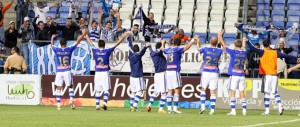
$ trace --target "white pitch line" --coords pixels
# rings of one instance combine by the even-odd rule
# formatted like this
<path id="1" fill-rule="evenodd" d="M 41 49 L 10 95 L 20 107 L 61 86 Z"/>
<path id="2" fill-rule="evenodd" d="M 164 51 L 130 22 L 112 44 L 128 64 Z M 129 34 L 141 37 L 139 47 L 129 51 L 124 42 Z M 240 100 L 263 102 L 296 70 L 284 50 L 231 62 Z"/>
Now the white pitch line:
<path id="1" fill-rule="evenodd" d="M 294 120 L 281 121 L 277 122 L 263 123 L 256 124 L 243 126 L 237 126 L 240 127 L 254 127 L 268 125 L 276 124 L 289 123 L 293 122 L 300 121 L 300 119 L 292 119 Z"/>

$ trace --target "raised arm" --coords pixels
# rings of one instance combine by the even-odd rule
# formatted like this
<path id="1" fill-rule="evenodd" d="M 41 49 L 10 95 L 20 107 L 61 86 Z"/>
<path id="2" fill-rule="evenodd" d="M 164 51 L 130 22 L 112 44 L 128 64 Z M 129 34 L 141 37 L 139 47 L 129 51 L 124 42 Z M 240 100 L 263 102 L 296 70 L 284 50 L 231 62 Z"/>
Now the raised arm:
<path id="1" fill-rule="evenodd" d="M 148 47 L 152 46 L 151 45 L 150 43 L 146 43 L 145 47 L 142 47 L 144 48 L 140 51 L 139 55 L 142 56 L 144 55 Z"/>
<path id="2" fill-rule="evenodd" d="M 248 41 L 246 37 L 244 37 L 243 40 L 242 45 L 242 49 L 246 49 L 246 45 L 247 41 Z"/>
<path id="3" fill-rule="evenodd" d="M 94 45 L 92 41 L 90 39 L 89 35 L 87 34 L 86 33 L 85 37 L 89 44 L 94 47 Z"/>
<path id="4" fill-rule="evenodd" d="M 197 38 L 197 34 L 184 48 L 184 52 L 188 50 L 193 44 L 195 41 L 196 40 L 197 42 L 196 36 Z M 200 36 L 198 36 L 198 37 L 199 37 Z"/>
<path id="5" fill-rule="evenodd" d="M 219 31 L 221 32 L 218 32 L 218 39 L 221 44 L 223 48 L 226 48 L 226 45 L 223 38 L 223 32 Z"/>
<path id="6" fill-rule="evenodd" d="M 288 69 L 287 72 L 289 73 L 294 70 L 300 68 L 300 64 L 297 64 L 297 65 Z"/>
<path id="7" fill-rule="evenodd" d="M 81 41 L 86 35 L 87 34 L 87 30 L 85 29 L 82 30 L 82 35 L 78 37 L 78 38 L 75 43 L 75 45 L 78 45 Z"/>
<path id="8" fill-rule="evenodd" d="M 127 37 L 127 41 L 130 42 L 128 44 L 131 51 L 133 47 L 132 40 L 132 36 L 128 36 L 130 37 Z"/>
<path id="9" fill-rule="evenodd" d="M 284 58 L 288 59 L 289 62 L 287 63 L 293 64 L 297 63 L 297 59 L 299 58 L 289 55 L 279 52 L 277 52 L 279 58 Z M 294 62 L 291 62 L 292 61 Z"/>
<path id="10" fill-rule="evenodd" d="M 115 47 L 119 46 L 123 41 L 124 39 L 129 37 L 130 35 L 131 37 L 131 32 L 127 32 L 116 42 Z"/>
<path id="11" fill-rule="evenodd" d="M 260 49 L 255 48 L 251 42 L 250 41 L 249 39 L 248 42 L 247 42 L 249 46 L 250 50 L 251 50 L 257 53 L 261 56 L 263 55 L 264 51 Z"/>
<path id="12" fill-rule="evenodd" d="M 101 20 L 102 22 L 102 17 L 104 13 L 104 11 L 99 8 L 101 7 L 98 7 L 98 24 L 101 30 L 103 28 L 102 24 Z"/>
<path id="13" fill-rule="evenodd" d="M 237 29 L 241 31 L 241 32 L 246 34 L 247 36 L 248 34 L 249 33 L 242 28 L 243 26 L 243 24 L 237 24 L 239 25 L 235 25 Z"/>
<path id="14" fill-rule="evenodd" d="M 51 8 L 56 7 L 60 6 L 59 5 L 58 1 L 57 3 L 56 3 L 48 8 L 50 9 L 48 10 L 51 10 Z"/>
<path id="15" fill-rule="evenodd" d="M 57 37 L 57 34 L 53 34 L 51 38 L 51 41 L 50 46 L 53 47 L 54 43 L 54 38 Z"/>
<path id="16" fill-rule="evenodd" d="M 90 26 L 92 26 L 93 19 L 94 7 L 95 6 L 92 6 L 90 14 L 89 25 Z M 99 23 L 99 22 L 98 21 L 98 23 Z"/>
<path id="17" fill-rule="evenodd" d="M 161 39 L 162 47 L 161 45 L 161 50 L 164 51 L 165 50 L 165 46 L 166 40 L 164 38 L 162 41 Z"/>
<path id="18" fill-rule="evenodd" d="M 117 22 L 115 30 L 118 30 L 121 26 L 120 13 L 116 12 L 116 15 L 115 15 L 117 19 Z"/>

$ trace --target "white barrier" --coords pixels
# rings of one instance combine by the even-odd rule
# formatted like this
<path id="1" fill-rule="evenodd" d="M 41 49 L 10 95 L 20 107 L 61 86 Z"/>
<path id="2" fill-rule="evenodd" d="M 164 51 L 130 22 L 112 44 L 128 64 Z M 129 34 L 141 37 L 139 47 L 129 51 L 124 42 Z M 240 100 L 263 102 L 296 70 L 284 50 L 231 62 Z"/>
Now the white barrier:
<path id="1" fill-rule="evenodd" d="M 41 101 L 41 75 L 21 75 L 15 74 L 11 75 L 5 74 L 1 74 L 0 77 L 0 104 L 6 104 L 25 105 L 39 105 Z"/>

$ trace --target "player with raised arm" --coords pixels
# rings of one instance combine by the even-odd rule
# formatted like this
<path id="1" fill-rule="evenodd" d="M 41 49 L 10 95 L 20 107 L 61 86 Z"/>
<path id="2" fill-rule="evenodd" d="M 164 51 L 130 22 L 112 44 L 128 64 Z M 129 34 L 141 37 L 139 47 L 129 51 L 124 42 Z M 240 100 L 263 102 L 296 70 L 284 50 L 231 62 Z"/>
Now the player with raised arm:
<path id="1" fill-rule="evenodd" d="M 226 115 L 236 115 L 236 101 L 235 92 L 238 91 L 239 91 L 242 105 L 242 111 L 243 115 L 246 115 L 246 105 L 247 107 L 245 96 L 244 89 L 245 91 L 245 67 L 246 57 L 247 53 L 245 49 L 247 39 L 244 36 L 243 42 L 240 40 L 236 40 L 234 46 L 236 47 L 233 49 L 231 49 L 227 47 L 223 39 L 223 32 L 219 32 L 218 34 L 218 38 L 226 52 L 230 55 L 230 62 L 228 70 L 228 75 L 230 75 L 229 85 L 228 88 L 231 91 L 229 92 L 230 98 L 230 102 L 231 112 Z"/>
<path id="2" fill-rule="evenodd" d="M 269 39 L 263 41 L 264 50 L 259 49 L 255 48 L 251 42 L 249 42 L 250 40 L 247 42 L 251 50 L 259 54 L 260 56 L 259 74 L 263 75 L 262 81 L 261 92 L 264 93 L 265 110 L 266 111 L 260 115 L 269 115 L 270 95 L 274 95 L 275 98 L 278 105 L 278 114 L 282 116 L 284 109 L 281 104 L 281 101 L 280 96 L 278 92 L 278 85 L 277 66 L 277 58 L 285 58 L 290 60 L 288 61 L 297 61 L 296 57 L 284 54 L 272 49 L 270 46 L 271 43 Z"/>
<path id="3" fill-rule="evenodd" d="M 75 109 L 75 106 L 73 102 L 74 96 L 74 91 L 72 83 L 71 66 L 71 57 L 72 53 L 77 46 L 81 41 L 87 33 L 87 30 L 82 30 L 82 35 L 75 41 L 73 46 L 71 46 L 67 47 L 67 43 L 66 39 L 62 38 L 60 41 L 60 47 L 55 47 L 54 44 L 54 38 L 58 35 L 53 35 L 51 39 L 51 43 L 50 45 L 56 55 L 56 70 L 55 85 L 57 86 L 56 89 L 55 96 L 56 94 L 57 108 L 59 110 L 61 110 L 60 97 L 61 99 L 61 92 L 63 83 L 64 81 L 65 85 L 69 87 L 69 92 L 70 100 L 69 102 L 72 109 Z"/>
<path id="4" fill-rule="evenodd" d="M 201 114 L 205 111 L 206 89 L 209 88 L 210 90 L 210 98 L 211 110 L 209 114 L 210 115 L 214 115 L 215 112 L 214 112 L 216 100 L 216 96 L 215 91 L 217 88 L 218 82 L 219 70 L 218 65 L 219 67 L 219 62 L 222 52 L 222 50 L 218 48 L 217 49 L 218 40 L 216 37 L 212 37 L 210 40 L 210 47 L 206 47 L 200 48 L 200 42 L 197 43 L 197 50 L 201 52 L 199 53 L 203 53 L 203 64 L 204 64 L 202 69 L 201 80 L 200 82 L 201 86 L 200 101 L 201 99 L 201 109 L 199 113 Z"/>
<path id="5" fill-rule="evenodd" d="M 96 110 L 100 110 L 100 98 L 102 93 L 103 95 L 103 107 L 101 107 L 105 110 L 107 110 L 107 105 L 109 93 L 110 88 L 111 90 L 110 71 L 109 73 L 110 68 L 109 63 L 110 65 L 110 55 L 121 42 L 123 42 L 123 40 L 129 36 L 130 36 L 131 32 L 127 32 L 116 42 L 115 46 L 114 46 L 110 48 L 105 48 L 105 42 L 104 40 L 100 40 L 98 41 L 98 45 L 99 49 L 94 46 L 92 41 L 90 40 L 88 35 L 86 35 L 86 37 L 88 41 L 93 48 L 92 47 L 92 51 L 94 58 L 96 65 L 95 63 L 95 68 L 96 72 L 94 78 L 95 91 L 96 91 L 95 95 L 96 103 Z"/>
<path id="6" fill-rule="evenodd" d="M 163 110 L 165 105 L 167 88 L 166 85 L 166 77 L 167 61 L 161 49 L 162 45 L 165 45 L 166 40 L 161 40 L 161 42 L 155 44 L 155 50 L 152 49 L 152 47 L 149 47 L 151 57 L 154 65 L 155 71 L 154 79 L 155 91 L 150 96 L 150 98 L 149 103 L 147 107 L 147 111 L 149 112 L 151 111 L 151 107 L 156 96 L 158 96 L 159 93 L 161 93 L 160 106 L 158 113 L 167 113 L 165 112 L 167 111 Z"/>
<path id="7" fill-rule="evenodd" d="M 167 84 L 168 92 L 167 97 L 168 113 L 174 113 L 179 114 L 181 113 L 178 109 L 179 96 L 180 88 L 182 85 L 180 72 L 181 68 L 181 62 L 182 54 L 190 48 L 195 41 L 199 41 L 199 36 L 195 36 L 185 47 L 180 47 L 181 41 L 180 39 L 174 39 L 174 43 L 172 47 L 169 47 L 165 49 L 165 45 L 162 45 L 162 49 L 167 56 L 167 72 L 166 70 Z M 173 92 L 174 90 L 174 96 L 173 98 L 174 106 L 172 111 L 172 98 Z"/>
<path id="8" fill-rule="evenodd" d="M 131 71 L 130 76 L 130 89 L 131 93 L 130 98 L 131 111 L 139 111 L 137 106 L 140 99 L 143 95 L 143 90 L 145 90 L 145 85 L 143 76 L 143 72 L 142 57 L 145 53 L 147 48 L 150 47 L 150 44 L 148 43 L 143 47 L 141 51 L 140 50 L 138 45 L 137 44 L 133 45 L 132 42 L 132 37 L 128 37 L 127 39 L 129 43 L 129 59 Z"/>

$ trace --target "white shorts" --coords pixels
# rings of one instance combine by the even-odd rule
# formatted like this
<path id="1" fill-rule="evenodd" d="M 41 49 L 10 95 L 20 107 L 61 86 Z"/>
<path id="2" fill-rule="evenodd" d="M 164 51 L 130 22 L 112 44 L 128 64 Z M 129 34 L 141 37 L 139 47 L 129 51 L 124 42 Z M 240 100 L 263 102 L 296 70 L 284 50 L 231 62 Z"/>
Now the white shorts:
<path id="1" fill-rule="evenodd" d="M 200 86 L 205 89 L 209 88 L 211 90 L 215 90 L 217 88 L 218 82 L 218 78 L 219 74 L 218 73 L 208 72 L 202 72 L 201 77 Z"/>
<path id="2" fill-rule="evenodd" d="M 175 71 L 166 71 L 167 87 L 168 90 L 171 90 L 181 87 L 182 82 L 181 81 L 181 76 L 179 72 Z"/>
<path id="3" fill-rule="evenodd" d="M 73 82 L 72 78 L 71 71 L 66 71 L 64 72 L 57 72 L 56 74 L 55 81 L 55 85 L 58 86 L 62 86 L 64 81 L 66 86 L 70 86 Z"/>
<path id="4" fill-rule="evenodd" d="M 235 90 L 244 91 L 245 89 L 245 76 L 230 76 L 228 88 L 230 90 L 237 91 Z"/>
<path id="5" fill-rule="evenodd" d="M 130 77 L 130 88 L 131 92 L 136 92 L 144 90 L 145 88 L 144 78 L 142 77 L 137 78 L 133 77 Z"/>
<path id="6" fill-rule="evenodd" d="M 155 73 L 154 78 L 155 92 L 162 93 L 163 93 L 167 92 L 166 81 L 166 76 L 164 72 L 160 73 Z"/>
<path id="7" fill-rule="evenodd" d="M 109 71 L 105 71 L 103 72 L 96 72 L 94 78 L 95 91 L 107 91 L 111 89 L 110 77 L 110 73 Z"/>
<path id="8" fill-rule="evenodd" d="M 264 93 L 277 93 L 278 91 L 278 77 L 274 75 L 266 75 L 262 77 L 262 83 L 261 92 Z"/>

